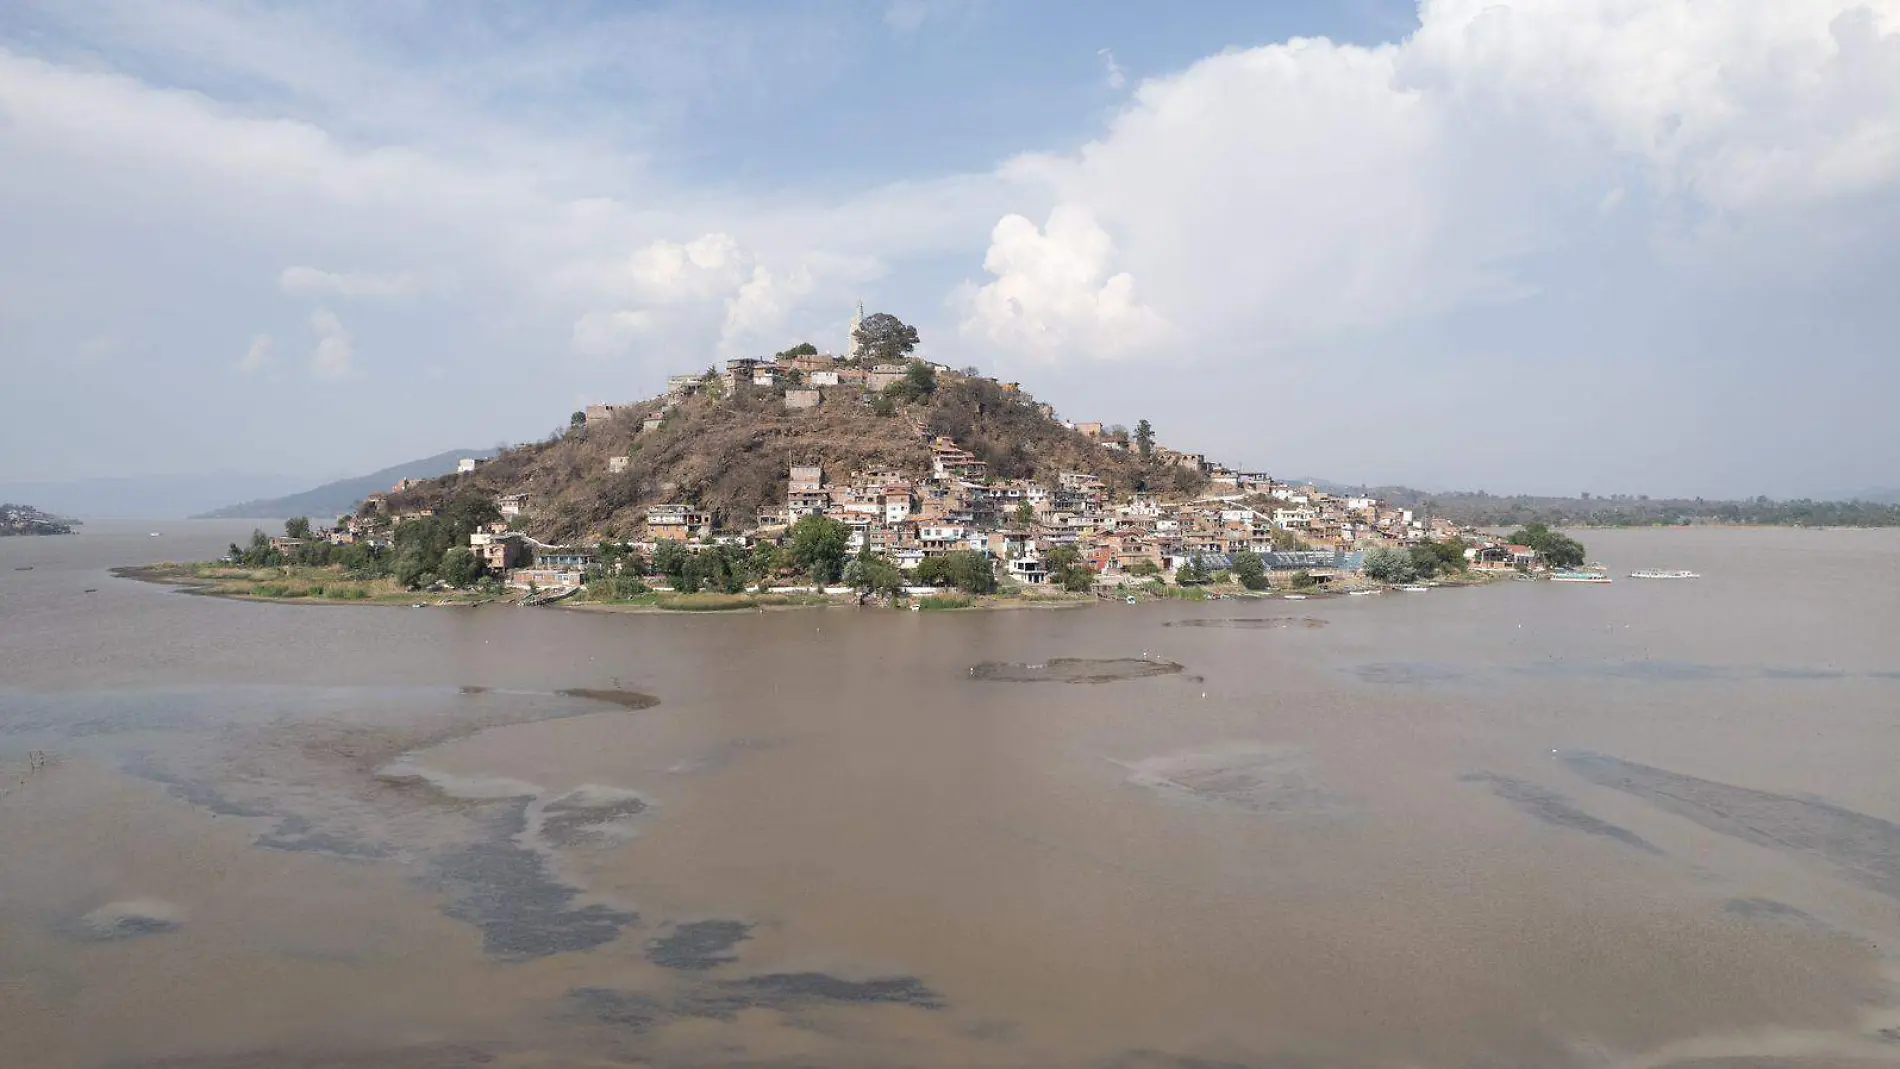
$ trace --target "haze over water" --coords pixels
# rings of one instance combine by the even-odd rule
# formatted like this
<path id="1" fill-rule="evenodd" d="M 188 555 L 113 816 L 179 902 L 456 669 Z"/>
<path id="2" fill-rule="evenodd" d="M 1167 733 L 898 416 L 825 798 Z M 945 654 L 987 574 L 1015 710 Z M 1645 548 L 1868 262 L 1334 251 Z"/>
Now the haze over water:
<path id="1" fill-rule="evenodd" d="M 1900 1063 L 1900 577 L 1900 532 L 1737 530 L 1584 532 L 1591 554 L 1620 578 L 1608 588 L 1525 583 L 1384 597 L 943 614 L 844 609 L 707 616 L 258 604 L 198 597 L 107 576 L 108 565 L 213 556 L 250 525 L 169 523 L 158 529 L 90 525 L 78 537 L 0 540 L 0 1065 L 46 1067 L 789 1065 L 900 1066 L 1482 1066 L 1883 1065 Z M 1696 582 L 1628 581 L 1637 567 L 1694 568 Z"/>

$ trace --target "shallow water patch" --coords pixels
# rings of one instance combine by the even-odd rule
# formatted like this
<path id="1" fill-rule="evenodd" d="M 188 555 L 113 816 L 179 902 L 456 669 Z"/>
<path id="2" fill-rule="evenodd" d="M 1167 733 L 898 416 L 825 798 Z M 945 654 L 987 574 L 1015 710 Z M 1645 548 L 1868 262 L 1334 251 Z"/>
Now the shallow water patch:
<path id="1" fill-rule="evenodd" d="M 658 705 L 661 700 L 652 695 L 619 689 L 567 688 L 555 692 L 564 697 L 579 698 L 616 705 L 629 710 L 642 710 Z"/>
<path id="2" fill-rule="evenodd" d="M 647 811 L 650 805 L 641 795 L 619 788 L 586 785 L 545 803 L 539 809 L 538 832 L 543 840 L 553 845 L 567 847 L 624 839 L 631 836 L 630 819 Z"/>
<path id="3" fill-rule="evenodd" d="M 1606 837 L 1631 847 L 1661 856 L 1662 851 L 1633 832 L 1598 818 L 1578 808 L 1562 795 L 1534 783 L 1488 772 L 1478 772 L 1461 776 L 1460 781 L 1485 786 L 1495 795 L 1520 811 L 1546 824 Z"/>
<path id="4" fill-rule="evenodd" d="M 1049 682 L 1091 684 L 1107 683 L 1182 673 L 1184 666 L 1175 662 L 1142 658 L 1087 659 L 1083 658 L 1057 658 L 1041 663 L 1007 662 L 985 662 L 972 667 L 970 675 L 981 681 L 1015 683 L 1040 683 Z"/>
<path id="5" fill-rule="evenodd" d="M 1849 879 L 1900 900 L 1900 825 L 1814 798 L 1793 797 L 1694 777 L 1591 752 L 1570 752 L 1560 758 L 1571 771 L 1590 782 L 1630 794 L 1715 832 L 1773 849 L 1822 858 L 1839 867 Z"/>
<path id="6" fill-rule="evenodd" d="M 700 971 L 737 961 L 736 946 L 750 937 L 752 925 L 735 920 L 708 920 L 678 924 L 666 935 L 650 941 L 647 946 L 647 956 L 650 961 L 665 968 L 690 971 Z"/>
<path id="7" fill-rule="evenodd" d="M 77 939 L 100 942 L 115 941 L 174 932 L 180 928 L 182 923 L 179 912 L 171 904 L 154 899 L 134 899 L 110 903 L 86 914 L 68 927 L 68 934 Z"/>
<path id="8" fill-rule="evenodd" d="M 616 939 L 624 928 L 639 924 L 638 913 L 600 904 L 576 905 L 580 890 L 554 879 L 542 854 L 521 845 L 516 839 L 526 830 L 528 802 L 509 803 L 506 813 L 495 821 L 494 838 L 446 851 L 430 862 L 428 881 L 451 896 L 444 913 L 477 926 L 483 933 L 485 951 L 494 956 L 518 960 L 593 949 Z"/>
<path id="9" fill-rule="evenodd" d="M 1217 749 L 1183 752 L 1146 758 L 1124 765 L 1130 772 L 1126 782 L 1178 799 L 1254 813 L 1283 816 L 1332 814 L 1342 809 L 1341 798 L 1317 778 L 1310 754 L 1301 748 L 1241 743 Z"/>
<path id="10" fill-rule="evenodd" d="M 1290 630 L 1295 629 L 1316 630 L 1328 626 L 1328 620 L 1312 617 L 1243 617 L 1239 618 L 1197 618 L 1169 621 L 1163 625 L 1169 627 L 1246 630 Z"/>
<path id="11" fill-rule="evenodd" d="M 817 972 L 771 974 L 707 983 L 696 983 L 666 998 L 651 993 L 587 986 L 569 991 L 567 998 L 578 1010 L 600 1022 L 641 1032 L 680 1019 L 731 1020 L 743 1011 L 758 1009 L 792 1012 L 827 1006 L 903 1006 L 936 1011 L 946 1006 L 941 997 L 915 976 L 884 977 L 857 981 Z"/>

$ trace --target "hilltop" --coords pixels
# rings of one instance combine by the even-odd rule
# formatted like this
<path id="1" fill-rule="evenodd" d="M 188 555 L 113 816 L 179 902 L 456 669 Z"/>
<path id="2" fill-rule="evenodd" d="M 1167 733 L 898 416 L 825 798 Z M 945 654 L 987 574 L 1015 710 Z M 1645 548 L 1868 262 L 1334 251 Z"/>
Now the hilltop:
<path id="1" fill-rule="evenodd" d="M 839 474 L 876 469 L 925 474 L 931 470 L 933 440 L 946 437 L 987 465 L 989 477 L 1054 486 L 1061 472 L 1090 472 L 1113 494 L 1188 495 L 1207 483 L 1198 466 L 1182 466 L 1163 450 L 1148 458 L 1090 424 L 1091 434 L 1057 421 L 1050 408 L 1012 384 L 914 362 L 903 366 L 928 368 L 929 389 L 872 390 L 851 382 L 814 389 L 753 384 L 750 369 L 724 383 L 711 376 L 677 378 L 673 394 L 627 405 L 595 406 L 558 437 L 509 449 L 473 472 L 424 481 L 387 497 L 392 512 L 444 507 L 459 495 L 529 494 L 532 504 L 519 525 L 538 538 L 558 543 L 633 534 L 656 503 L 689 502 L 709 514 L 714 529 L 739 530 L 756 526 L 760 510 L 785 503 L 791 466 L 814 465 Z"/>
<path id="2" fill-rule="evenodd" d="M 382 469 L 366 475 L 334 481 L 303 492 L 275 498 L 251 500 L 192 515 L 191 519 L 285 519 L 301 516 L 331 517 L 348 512 L 368 495 L 381 491 L 402 480 L 430 478 L 454 471 L 462 458 L 486 459 L 495 455 L 495 449 L 483 450 L 454 450 Z"/>

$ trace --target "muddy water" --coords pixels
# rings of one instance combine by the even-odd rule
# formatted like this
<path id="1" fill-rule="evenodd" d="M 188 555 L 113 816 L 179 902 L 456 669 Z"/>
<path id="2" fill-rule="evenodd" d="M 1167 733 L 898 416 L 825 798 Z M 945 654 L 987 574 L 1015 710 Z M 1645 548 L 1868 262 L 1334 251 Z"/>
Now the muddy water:
<path id="1" fill-rule="evenodd" d="M 244 604 L 106 578 L 107 565 L 208 554 L 249 528 L 172 524 L 161 539 L 107 527 L 76 538 L 0 541 L 0 1066 L 89 1067 L 780 1065 L 997 1066 L 1875 1065 L 1900 1063 L 1900 641 L 1900 538 L 1890 533 L 1735 531 L 1591 533 L 1591 552 L 1616 568 L 1693 567 L 1706 579 L 1576 588 L 1536 583 L 1393 597 L 956 615 L 843 610 L 695 617 Z"/>

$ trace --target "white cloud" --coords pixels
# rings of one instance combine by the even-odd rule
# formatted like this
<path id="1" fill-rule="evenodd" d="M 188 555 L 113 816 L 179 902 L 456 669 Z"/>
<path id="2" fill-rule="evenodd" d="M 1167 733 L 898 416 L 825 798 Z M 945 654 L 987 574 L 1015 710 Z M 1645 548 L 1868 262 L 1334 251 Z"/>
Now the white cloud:
<path id="1" fill-rule="evenodd" d="M 683 244 L 660 239 L 634 253 L 627 263 L 627 280 L 636 297 L 656 302 L 702 300 L 727 293 L 739 285 L 749 276 L 752 258 L 732 236 L 722 233 L 710 233 Z"/>
<path id="2" fill-rule="evenodd" d="M 573 325 L 572 344 L 576 352 L 588 357 L 612 357 L 626 354 L 636 342 L 651 331 L 653 324 L 652 313 L 636 310 L 590 312 L 579 318 Z"/>
<path id="3" fill-rule="evenodd" d="M 331 272 L 305 266 L 289 266 L 281 272 L 278 282 L 281 291 L 290 296 L 399 299 L 416 295 L 421 287 L 416 277 L 410 273 L 382 274 L 356 271 L 344 272 Z"/>
<path id="4" fill-rule="evenodd" d="M 997 278 L 966 293 L 964 331 L 1026 354 L 1100 353 L 1103 318 L 1137 307 L 1116 282 L 1123 272 L 1141 283 L 1141 302 L 1178 328 L 1184 348 L 1208 360 L 1331 338 L 1563 283 L 1573 245 L 1608 242 L 1615 257 L 1649 264 L 1666 245 L 1681 271 L 1716 270 L 1738 258 L 1772 272 L 1833 258 L 1833 249 L 1813 247 L 1848 229 L 1792 222 L 1900 183 L 1900 0 L 1585 0 L 1562 4 L 1506 0 L 1425 0 L 1417 34 L 1400 43 L 1365 48 L 1310 38 L 1212 56 L 1175 75 L 1147 80 L 1099 138 L 1071 154 L 1021 156 L 1002 170 L 1027 206 L 997 224 L 984 267 Z M 1051 208 L 1050 229 L 1039 236 L 1022 216 Z M 1106 262 L 1107 235 L 1113 235 L 1113 277 Z M 1059 219 L 1092 219 L 1060 230 Z"/>
<path id="5" fill-rule="evenodd" d="M 354 375 L 355 341 L 338 317 L 327 309 L 318 309 L 310 316 L 310 325 L 317 338 L 309 363 L 312 373 L 321 379 L 340 379 Z"/>
<path id="6" fill-rule="evenodd" d="M 1005 216 L 994 229 L 984 267 L 996 280 L 979 288 L 966 290 L 958 302 L 966 307 L 961 333 L 1002 347 L 1043 357 L 1069 351 L 1107 358 L 1153 347 L 1168 335 L 1167 325 L 1157 313 L 1137 302 L 1133 277 L 1126 272 L 1110 274 L 1115 251 L 1110 237 L 1085 209 L 1063 204 L 1053 211 L 1044 230 L 1020 215 Z"/>
<path id="7" fill-rule="evenodd" d="M 233 367 L 238 373 L 245 376 L 252 376 L 269 368 L 273 364 L 274 341 L 269 334 L 261 333 L 253 336 L 247 350 Z"/>
<path id="8" fill-rule="evenodd" d="M 1126 85 L 1127 79 L 1125 70 L 1118 62 L 1112 50 L 1108 48 L 1103 48 L 1098 50 L 1097 54 L 1103 61 L 1106 83 L 1109 88 L 1117 90 L 1123 89 Z"/>

